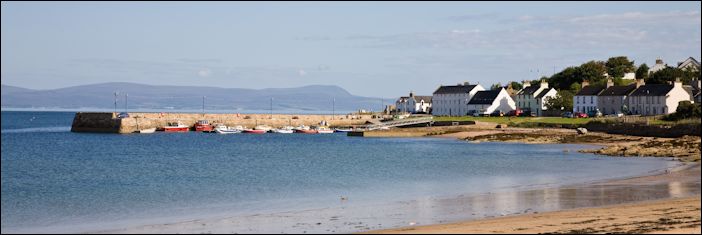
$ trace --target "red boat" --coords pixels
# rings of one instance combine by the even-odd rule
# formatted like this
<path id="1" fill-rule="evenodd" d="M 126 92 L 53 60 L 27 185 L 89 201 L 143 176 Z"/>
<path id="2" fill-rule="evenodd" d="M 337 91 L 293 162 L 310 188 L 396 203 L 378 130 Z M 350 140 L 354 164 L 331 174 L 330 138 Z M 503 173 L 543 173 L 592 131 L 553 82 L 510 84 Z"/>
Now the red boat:
<path id="1" fill-rule="evenodd" d="M 266 130 L 249 129 L 245 130 L 243 130 L 243 133 L 260 134 L 262 134 L 266 133 Z"/>
<path id="2" fill-rule="evenodd" d="M 198 120 L 198 121 L 195 126 L 195 131 L 212 132 L 213 132 L 214 128 L 213 126 L 209 124 L 208 120 Z"/>
<path id="3" fill-rule="evenodd" d="M 162 129 L 166 132 L 185 132 L 189 131 L 189 126 L 184 125 L 180 122 L 171 122 Z"/>

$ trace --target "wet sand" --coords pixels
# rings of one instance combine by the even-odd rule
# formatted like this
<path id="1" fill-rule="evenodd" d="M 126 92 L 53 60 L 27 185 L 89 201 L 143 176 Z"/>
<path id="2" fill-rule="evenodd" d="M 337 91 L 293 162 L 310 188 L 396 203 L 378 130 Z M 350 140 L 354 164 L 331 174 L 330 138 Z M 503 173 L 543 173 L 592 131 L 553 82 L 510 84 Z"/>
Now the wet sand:
<path id="1" fill-rule="evenodd" d="M 226 217 L 215 219 L 202 219 L 183 222 L 154 224 L 110 230 L 90 230 L 82 232 L 95 233 L 348 233 L 369 231 L 378 232 L 410 232 L 418 227 L 406 227 L 439 224 L 435 226 L 471 220 L 488 221 L 492 218 L 509 217 L 524 215 L 524 224 L 514 228 L 526 231 L 536 231 L 537 225 L 529 228 L 529 221 L 539 222 L 533 218 L 547 212 L 617 205 L 655 200 L 696 197 L 699 213 L 700 177 L 700 165 L 696 163 L 688 163 L 680 167 L 648 176 L 587 183 L 562 187 L 521 190 L 511 189 L 495 192 L 446 198 L 425 198 L 388 204 L 372 205 L 353 205 L 353 197 L 345 202 L 340 202 L 339 207 L 311 209 L 311 210 Z M 603 217 L 593 212 L 592 216 L 569 214 L 555 214 L 555 218 L 563 216 L 563 223 L 548 227 L 554 231 L 568 232 L 567 223 L 576 223 L 597 219 L 598 224 L 603 222 L 597 216 Z M 491 224 L 490 230 L 480 232 L 493 233 L 498 228 L 509 227 L 505 222 L 484 223 Z M 690 226 L 689 218 L 681 219 L 682 215 L 674 214 L 671 220 L 685 220 L 684 225 L 675 221 L 675 226 Z M 637 210 L 631 209 L 631 217 L 647 216 Z M 455 230 L 423 230 L 419 232 L 450 232 Z M 687 210 L 686 206 L 669 205 L 676 210 Z M 399 228 L 401 230 L 381 231 L 375 230 Z M 642 221 L 648 221 L 650 217 L 641 217 Z M 456 229 L 455 232 L 471 232 Z M 436 229 L 440 228 L 431 226 L 426 229 Z M 510 233 L 519 231 L 503 230 Z"/>
<path id="2" fill-rule="evenodd" d="M 673 233 L 700 233 L 700 163 L 686 165 L 677 169 L 671 169 L 661 174 L 625 179 L 607 181 L 579 187 L 559 189 L 558 197 L 565 196 L 553 212 L 542 213 L 526 210 L 513 216 L 422 226 L 412 226 L 395 229 L 377 230 L 368 233 L 658 233 L 662 232 Z"/>

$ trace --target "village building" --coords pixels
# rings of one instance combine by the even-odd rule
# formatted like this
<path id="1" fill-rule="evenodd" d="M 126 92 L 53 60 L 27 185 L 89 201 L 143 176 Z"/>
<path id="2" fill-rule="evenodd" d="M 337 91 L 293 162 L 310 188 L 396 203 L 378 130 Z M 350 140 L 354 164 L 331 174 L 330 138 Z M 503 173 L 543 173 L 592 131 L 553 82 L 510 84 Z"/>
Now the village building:
<path id="1" fill-rule="evenodd" d="M 656 59 L 656 63 L 649 69 L 649 74 L 652 74 L 656 72 L 666 68 L 667 66 L 668 65 L 664 63 L 662 59 L 658 58 L 660 59 Z"/>
<path id="2" fill-rule="evenodd" d="M 409 96 L 404 97 L 400 97 L 395 103 L 395 107 L 397 112 L 410 113 L 430 113 L 432 104 L 432 96 L 415 96 L 413 92 L 409 92 Z"/>
<path id="3" fill-rule="evenodd" d="M 681 82 L 677 78 L 676 81 L 671 84 L 650 84 L 641 86 L 632 93 L 628 101 L 629 105 L 633 114 L 646 115 L 657 115 L 674 113 L 676 110 L 680 101 L 690 100 L 690 96 L 688 92 L 684 90 Z"/>
<path id="4" fill-rule="evenodd" d="M 700 99 L 700 95 L 702 91 L 701 82 L 699 79 L 696 79 L 691 81 L 692 94 L 692 98 L 691 100 L 695 103 L 702 103 Z"/>
<path id="5" fill-rule="evenodd" d="M 694 70 L 696 71 L 700 71 L 700 64 L 697 60 L 692 57 L 690 57 L 685 60 L 681 62 L 678 63 L 678 68 L 680 69 L 692 71 Z"/>
<path id="6" fill-rule="evenodd" d="M 590 86 L 588 81 L 583 81 L 581 85 L 582 87 L 580 91 L 573 97 L 573 112 L 577 112 L 588 113 L 591 111 L 597 110 L 598 100 L 598 95 L 605 89 L 602 87 L 594 86 Z"/>
<path id="7" fill-rule="evenodd" d="M 612 80 L 608 78 L 606 88 L 598 95 L 597 102 L 597 107 L 603 115 L 616 114 L 626 114 L 630 112 L 630 108 L 628 105 L 628 98 L 635 89 L 645 84 L 643 79 L 638 79 L 633 83 L 629 85 L 623 86 L 615 86 Z"/>
<path id="8" fill-rule="evenodd" d="M 478 91 L 484 91 L 485 89 L 480 84 L 472 85 L 467 82 L 453 86 L 441 86 L 433 93 L 432 102 L 432 114 L 438 116 L 466 116 L 468 111 L 467 104 Z"/>
<path id="9" fill-rule="evenodd" d="M 530 83 L 526 82 L 523 83 L 523 88 L 517 93 L 516 97 L 516 104 L 518 108 L 526 112 L 530 112 L 538 116 L 543 115 L 543 111 L 546 110 L 546 105 L 548 98 L 555 98 L 558 92 L 553 88 L 549 88 L 548 82 L 542 81 L 538 86 L 531 86 Z"/>
<path id="10" fill-rule="evenodd" d="M 500 88 L 496 90 L 478 91 L 472 98 L 468 103 L 468 113 L 474 110 L 480 114 L 490 114 L 494 112 L 499 110 L 503 113 L 507 113 L 510 111 L 515 110 L 516 106 L 514 100 L 510 96 L 506 89 Z"/>

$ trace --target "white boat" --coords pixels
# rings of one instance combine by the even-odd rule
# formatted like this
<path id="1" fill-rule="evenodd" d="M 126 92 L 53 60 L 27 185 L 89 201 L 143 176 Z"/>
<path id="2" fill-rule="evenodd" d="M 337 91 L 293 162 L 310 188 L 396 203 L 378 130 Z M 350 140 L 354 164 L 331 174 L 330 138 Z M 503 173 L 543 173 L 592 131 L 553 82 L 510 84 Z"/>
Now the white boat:
<path id="1" fill-rule="evenodd" d="M 273 129 L 272 127 L 265 125 L 258 125 L 254 127 L 253 130 L 264 130 L 262 131 L 267 132 L 272 129 Z"/>
<path id="2" fill-rule="evenodd" d="M 314 128 L 313 128 L 317 133 L 322 134 L 327 134 L 334 133 L 334 130 L 331 129 L 325 126 L 318 126 Z"/>
<path id="3" fill-rule="evenodd" d="M 149 129 L 144 129 L 135 131 L 135 133 L 154 133 L 156 130 L 156 128 L 147 128 Z"/>
<path id="4" fill-rule="evenodd" d="M 345 129 L 341 128 L 337 128 L 333 130 L 336 132 L 351 132 L 354 130 L 351 128 L 347 128 Z"/>
<path id="5" fill-rule="evenodd" d="M 240 133 L 243 131 L 240 129 L 228 127 L 224 125 L 218 125 L 214 128 L 214 132 L 221 134 L 229 134 Z"/>
<path id="6" fill-rule="evenodd" d="M 270 132 L 273 133 L 280 133 L 287 134 L 294 133 L 293 127 L 289 126 L 286 126 L 281 128 L 275 129 L 271 129 Z"/>

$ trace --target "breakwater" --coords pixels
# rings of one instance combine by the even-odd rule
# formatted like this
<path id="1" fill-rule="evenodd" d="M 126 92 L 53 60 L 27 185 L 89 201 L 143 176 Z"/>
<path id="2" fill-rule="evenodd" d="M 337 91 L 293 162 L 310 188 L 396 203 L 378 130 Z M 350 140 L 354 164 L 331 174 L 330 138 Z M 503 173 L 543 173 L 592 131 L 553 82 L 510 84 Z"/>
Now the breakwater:
<path id="1" fill-rule="evenodd" d="M 289 125 L 293 126 L 304 125 L 318 125 L 321 121 L 325 121 L 331 126 L 351 126 L 362 125 L 369 121 L 374 120 L 373 115 L 307 115 L 285 114 L 207 114 L 185 113 L 129 113 L 130 117 L 126 118 L 118 118 L 116 113 L 108 112 L 79 112 L 75 114 L 71 129 L 72 132 L 93 132 L 116 133 L 131 133 L 137 130 L 143 129 L 164 127 L 169 122 L 181 121 L 181 123 L 193 127 L 198 120 L 208 120 L 211 124 L 220 123 L 229 126 L 234 126 L 238 125 L 250 127 L 252 128 L 257 125 L 268 125 L 274 127 Z"/>

